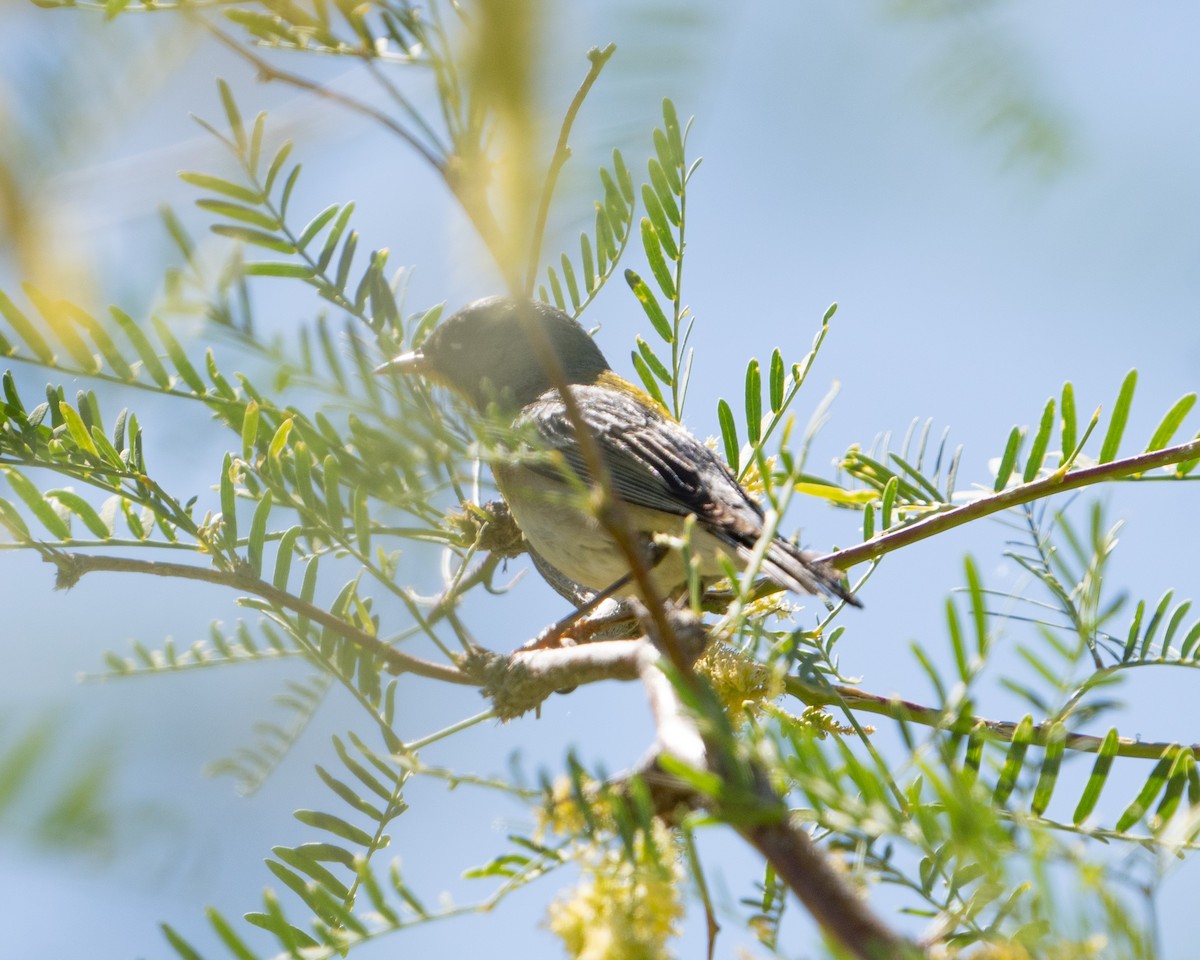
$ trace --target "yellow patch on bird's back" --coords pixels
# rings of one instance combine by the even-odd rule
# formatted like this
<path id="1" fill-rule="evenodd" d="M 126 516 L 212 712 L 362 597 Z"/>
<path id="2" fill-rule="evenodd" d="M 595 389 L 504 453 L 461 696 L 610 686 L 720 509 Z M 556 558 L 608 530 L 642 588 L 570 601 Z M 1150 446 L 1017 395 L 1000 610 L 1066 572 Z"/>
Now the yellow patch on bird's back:
<path id="1" fill-rule="evenodd" d="M 600 373 L 595 381 L 595 385 L 622 393 L 632 398 L 641 405 L 652 407 L 668 419 L 674 420 L 673 416 L 667 407 L 639 387 L 609 369 Z"/>

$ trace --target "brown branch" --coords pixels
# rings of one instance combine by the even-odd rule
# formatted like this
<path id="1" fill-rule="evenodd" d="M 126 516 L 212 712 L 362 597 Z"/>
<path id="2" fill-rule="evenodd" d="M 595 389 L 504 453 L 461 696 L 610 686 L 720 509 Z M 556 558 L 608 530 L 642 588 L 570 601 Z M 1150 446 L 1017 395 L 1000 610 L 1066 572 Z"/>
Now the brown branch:
<path id="1" fill-rule="evenodd" d="M 706 809 L 734 829 L 767 860 L 780 880 L 789 887 L 821 927 L 859 960 L 912 960 L 927 956 L 919 947 L 890 929 L 870 908 L 826 854 L 811 839 L 799 823 L 791 819 L 760 765 L 723 749 L 719 736 L 704 736 L 695 719 L 682 705 L 675 688 L 659 667 L 662 656 L 645 644 L 638 663 L 653 711 L 657 735 L 656 752 L 641 765 L 648 784 L 666 803 Z M 722 787 L 714 796 L 689 789 L 679 780 L 669 783 L 657 761 L 663 755 L 719 774 Z M 682 624 L 677 632 L 684 637 L 690 631 Z"/>
<path id="2" fill-rule="evenodd" d="M 536 278 L 542 245 L 552 197 L 561 171 L 571 154 L 568 144 L 569 135 L 578 112 L 604 66 L 616 50 L 616 44 L 610 43 L 603 49 L 593 48 L 586 53 L 590 64 L 589 71 L 574 96 L 564 116 L 556 146 L 548 169 L 535 220 L 524 290 L 526 297 L 531 294 Z"/>
<path id="3" fill-rule="evenodd" d="M 637 680 L 639 654 L 646 641 L 615 640 L 589 643 L 584 646 L 519 650 L 507 656 L 479 648 L 462 660 L 462 670 L 480 689 L 481 694 L 490 700 L 497 717 L 502 720 L 513 719 L 535 709 L 554 692 L 572 689 L 578 685 L 604 680 Z"/>
<path id="4" fill-rule="evenodd" d="M 1014 487 L 899 528 L 852 547 L 822 557 L 821 561 L 845 569 L 980 518 L 1052 495 L 1106 481 L 1118 480 L 1155 468 L 1200 458 L 1200 437 L 1192 441 L 1135 456 L 1061 474 L 1056 472 L 1047 477 Z"/>
<path id="5" fill-rule="evenodd" d="M 1011 742 L 1019 724 L 1009 721 L 990 720 L 972 715 L 947 716 L 945 711 L 899 698 L 873 694 L 851 686 L 816 684 L 790 675 L 784 681 L 786 692 L 810 706 L 840 706 L 893 719 L 902 722 L 911 722 L 959 734 L 968 735 L 978 730 L 999 741 Z M 1117 742 L 1116 756 L 1144 759 L 1160 759 L 1168 749 L 1179 748 L 1179 743 L 1141 741 L 1121 736 Z M 1105 738 L 1083 734 L 1067 732 L 1062 745 L 1067 749 L 1091 753 L 1098 753 Z M 1053 724 L 1044 722 L 1032 726 L 1031 745 L 1046 746 L 1050 741 Z M 1200 743 L 1183 748 L 1200 760 Z"/>
<path id="6" fill-rule="evenodd" d="M 777 877 L 791 889 L 822 928 L 842 943 L 854 956 L 867 960 L 906 960 L 928 956 L 923 950 L 887 927 L 874 913 L 825 854 L 797 824 L 784 820 L 761 825 L 735 826 L 741 836 L 763 855 L 775 870 Z"/>
<path id="7" fill-rule="evenodd" d="M 43 553 L 43 558 L 57 567 L 57 588 L 70 589 L 87 573 L 98 572 L 138 573 L 204 582 L 228 587 L 255 595 L 275 606 L 286 609 L 322 625 L 367 652 L 380 658 L 392 674 L 410 673 L 425 677 L 463 685 L 474 685 L 474 681 L 459 669 L 432 662 L 401 652 L 328 612 L 298 597 L 279 589 L 251 574 L 167 562 L 145 561 L 122 557 L 97 556 L 49 550 Z"/>

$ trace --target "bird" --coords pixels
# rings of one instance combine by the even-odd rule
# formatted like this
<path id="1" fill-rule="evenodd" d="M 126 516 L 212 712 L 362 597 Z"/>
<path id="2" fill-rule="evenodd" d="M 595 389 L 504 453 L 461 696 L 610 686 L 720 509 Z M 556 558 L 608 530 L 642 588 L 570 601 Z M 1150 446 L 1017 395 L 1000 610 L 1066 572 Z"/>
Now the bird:
<path id="1" fill-rule="evenodd" d="M 612 491 L 642 546 L 655 587 L 665 596 L 680 595 L 689 582 L 681 551 L 662 546 L 683 534 L 687 517 L 695 517 L 690 550 L 706 583 L 725 577 L 724 555 L 739 569 L 747 567 L 765 531 L 764 509 L 740 484 L 716 452 L 694 436 L 655 399 L 614 372 L 595 340 L 577 321 L 547 302 L 496 295 L 472 302 L 436 325 L 420 346 L 381 365 L 375 373 L 417 374 L 456 393 L 477 411 L 512 423 L 510 447 L 523 446 L 527 454 L 499 455 L 490 462 L 498 488 L 529 545 L 555 570 L 598 596 L 636 596 L 627 555 L 586 500 L 595 481 L 588 463 L 596 463 L 579 439 L 580 421 L 593 439 Z M 783 589 L 861 605 L 835 568 L 776 533 L 766 545 L 758 571 Z M 566 384 L 574 401 L 574 415 L 555 384 Z"/>

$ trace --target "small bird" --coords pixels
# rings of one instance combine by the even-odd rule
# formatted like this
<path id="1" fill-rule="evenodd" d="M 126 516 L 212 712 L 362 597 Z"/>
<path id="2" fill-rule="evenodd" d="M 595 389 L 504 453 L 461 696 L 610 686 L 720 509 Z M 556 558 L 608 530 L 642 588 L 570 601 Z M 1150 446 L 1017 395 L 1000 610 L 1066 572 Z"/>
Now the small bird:
<path id="1" fill-rule="evenodd" d="M 450 388 L 480 412 L 491 411 L 514 426 L 514 436 L 531 435 L 534 447 L 551 455 L 502 457 L 491 464 L 497 484 L 526 540 L 543 559 L 569 579 L 603 595 L 635 593 L 626 556 L 585 501 L 593 479 L 575 426 L 553 377 L 539 358 L 551 351 L 609 475 L 613 495 L 623 502 L 629 521 L 645 545 L 654 583 L 665 595 L 677 595 L 688 581 L 680 551 L 661 548 L 656 538 L 682 535 L 687 516 L 696 517 L 691 546 L 703 579 L 713 580 L 725 575 L 719 556 L 728 556 L 737 568 L 745 568 L 764 531 L 764 510 L 742 487 L 714 451 L 694 437 L 649 395 L 614 372 L 591 336 L 573 319 L 547 303 L 491 296 L 468 305 L 438 325 L 419 348 L 381 365 L 376 372 L 416 373 Z M 840 572 L 777 534 L 766 547 L 760 572 L 791 591 L 836 597 L 858 607 L 860 603 L 842 584 Z"/>

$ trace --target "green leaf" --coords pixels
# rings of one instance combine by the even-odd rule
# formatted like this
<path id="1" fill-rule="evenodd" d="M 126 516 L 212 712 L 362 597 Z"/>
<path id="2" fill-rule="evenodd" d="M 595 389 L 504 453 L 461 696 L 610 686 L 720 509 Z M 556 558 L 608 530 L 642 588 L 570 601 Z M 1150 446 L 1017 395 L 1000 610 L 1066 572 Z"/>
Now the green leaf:
<path id="1" fill-rule="evenodd" d="M 718 401 L 718 416 L 727 462 L 732 472 L 737 475 L 740 456 L 740 445 L 738 441 L 735 421 L 730 406 L 723 398 Z"/>
<path id="2" fill-rule="evenodd" d="M 643 360 L 656 377 L 664 383 L 671 387 L 673 381 L 671 374 L 663 362 L 654 352 L 651 346 L 641 336 L 636 337 L 637 350 Z"/>
<path id="3" fill-rule="evenodd" d="M 1141 819 L 1149 809 L 1150 805 L 1162 790 L 1166 783 L 1170 770 L 1173 765 L 1176 748 L 1168 748 L 1163 756 L 1157 762 L 1139 793 L 1117 820 L 1114 829 L 1120 833 L 1129 829 Z"/>
<path id="4" fill-rule="evenodd" d="M 1029 453 L 1023 476 L 1023 481 L 1028 483 L 1034 480 L 1042 466 L 1049 441 L 1055 422 L 1055 401 L 1052 396 L 1046 403 L 1040 425 Z"/>
<path id="5" fill-rule="evenodd" d="M 229 224 L 214 224 L 209 228 L 213 233 L 248 244 L 281 253 L 290 254 L 297 252 L 294 244 L 289 239 L 256 229 Z"/>
<path id="6" fill-rule="evenodd" d="M 249 563 L 256 575 L 261 576 L 263 557 L 263 544 L 265 539 L 267 522 L 273 503 L 272 493 L 268 489 L 256 507 L 252 519 L 247 546 L 247 554 Z"/>
<path id="7" fill-rule="evenodd" d="M 674 334 L 670 323 L 667 319 L 653 294 L 642 278 L 631 269 L 627 269 L 624 275 L 627 283 L 638 300 L 655 330 L 662 339 L 668 343 L 674 343 Z"/>
<path id="8" fill-rule="evenodd" d="M 1178 808 L 1183 791 L 1195 769 L 1195 759 L 1189 751 L 1181 749 L 1177 752 L 1167 779 L 1167 783 L 1161 800 L 1151 820 L 1151 827 L 1157 833 L 1168 823 Z"/>
<path id="9" fill-rule="evenodd" d="M 892 475 L 884 486 L 881 499 L 881 529 L 885 530 L 890 529 L 893 521 L 892 515 L 897 494 L 899 489 L 900 481 L 898 476 Z"/>
<path id="10" fill-rule="evenodd" d="M 59 540 L 70 540 L 71 536 L 69 525 L 61 518 L 32 482 L 11 467 L 2 468 L 11 488 L 50 533 Z"/>
<path id="11" fill-rule="evenodd" d="M 1119 391 L 1108 430 L 1103 442 L 1098 463 L 1107 463 L 1114 459 L 1118 450 L 1128 418 L 1130 408 L 1137 380 L 1137 369 L 1131 369 L 1126 376 Z"/>
<path id="12" fill-rule="evenodd" d="M 78 494 L 68 490 L 57 489 L 46 492 L 46 496 L 55 498 L 74 514 L 79 517 L 92 533 L 101 539 L 107 540 L 112 537 L 112 532 L 92 506 Z"/>
<path id="13" fill-rule="evenodd" d="M 671 154 L 674 160 L 682 167 L 684 159 L 684 149 L 681 130 L 675 106 L 669 98 L 664 98 L 662 104 L 663 119 Z"/>
<path id="14" fill-rule="evenodd" d="M 285 531 L 280 540 L 277 553 L 275 567 L 272 580 L 274 586 L 279 590 L 286 591 L 290 574 L 291 564 L 295 550 L 295 544 L 303 529 L 297 524 Z"/>
<path id="15" fill-rule="evenodd" d="M 95 446 L 89 431 L 78 412 L 65 402 L 59 402 L 58 408 L 72 438 L 78 447 L 86 454 L 93 458 L 100 460 L 99 453 Z"/>
<path id="16" fill-rule="evenodd" d="M 208 198 L 202 198 L 195 201 L 196 206 L 219 215 L 271 231 L 279 230 L 281 225 L 277 217 L 261 210 L 228 201 Z"/>
<path id="17" fill-rule="evenodd" d="M 1077 428 L 1077 420 L 1073 386 L 1069 381 L 1064 383 L 1062 390 L 1061 405 L 1061 432 L 1062 462 L 1064 462 L 1076 448 Z"/>
<path id="18" fill-rule="evenodd" d="M 162 922 L 160 929 L 171 947 L 183 960 L 204 960 L 201 954 L 193 948 L 168 924 Z"/>
<path id="19" fill-rule="evenodd" d="M 563 274 L 574 310 L 578 312 L 581 302 L 580 293 L 573 266 L 565 253 L 561 257 L 561 262 Z"/>
<path id="20" fill-rule="evenodd" d="M 251 262 L 242 265 L 242 273 L 246 276 L 263 276 L 309 280 L 315 276 L 314 270 L 306 264 L 300 263 L 274 262 Z"/>
<path id="21" fill-rule="evenodd" d="M 279 208 L 281 217 L 286 217 L 288 207 L 293 190 L 298 180 L 302 167 L 298 164 L 292 168 L 287 177 L 283 188 L 280 195 Z"/>
<path id="22" fill-rule="evenodd" d="M 331 204 L 312 219 L 304 228 L 296 241 L 296 245 L 299 250 L 304 250 L 320 232 L 338 213 L 341 208 L 339 204 Z"/>
<path id="23" fill-rule="evenodd" d="M 1167 413 L 1154 432 L 1146 451 L 1153 451 L 1161 449 L 1167 446 L 1196 402 L 1197 397 L 1196 393 L 1189 393 L 1180 398 Z"/>
<path id="24" fill-rule="evenodd" d="M 635 351 L 630 353 L 635 370 L 647 391 L 656 402 L 666 408 L 666 402 L 656 379 L 642 354 Z"/>
<path id="25" fill-rule="evenodd" d="M 168 355 L 174 364 L 184 382 L 198 395 L 202 396 L 208 393 L 207 387 L 190 362 L 186 354 L 165 323 L 159 317 L 152 317 L 152 324 L 163 343 Z"/>
<path id="26" fill-rule="evenodd" d="M 116 307 L 110 307 L 110 313 L 140 357 L 144 366 L 156 384 L 163 389 L 170 389 L 170 377 L 150 342 L 135 321 L 127 314 Z"/>
<path id="27" fill-rule="evenodd" d="M 233 477 L 233 466 L 231 454 L 226 453 L 221 474 L 220 487 L 220 499 L 222 512 L 223 530 L 223 535 L 226 546 L 232 551 L 236 547 L 237 539 L 237 525 L 236 494 Z"/>
<path id="28" fill-rule="evenodd" d="M 231 90 L 226 82 L 222 79 L 217 79 L 218 86 L 221 99 L 231 131 L 238 146 L 244 154 L 247 144 L 247 139 L 242 119 Z"/>
<path id="29" fill-rule="evenodd" d="M 135 380 L 135 374 L 126 361 L 105 329 L 92 317 L 80 308 L 70 303 L 63 303 L 62 308 L 63 312 L 72 319 L 88 333 L 115 374 L 122 379 L 130 381 Z"/>
<path id="30" fill-rule="evenodd" d="M 254 455 L 256 451 L 257 436 L 260 419 L 260 408 L 257 401 L 251 400 L 247 404 L 243 412 L 243 419 L 241 427 L 242 457 L 248 462 L 254 462 Z"/>
<path id="31" fill-rule="evenodd" d="M 371 524 L 368 506 L 368 495 L 365 486 L 359 486 L 355 488 L 353 499 L 353 507 L 355 535 L 359 545 L 360 552 L 365 556 L 370 556 Z"/>
<path id="32" fill-rule="evenodd" d="M 1033 719 L 1028 713 L 1018 724 L 1013 734 L 1012 742 L 999 776 L 993 794 L 993 801 L 998 805 L 1004 805 L 1015 787 L 1026 753 L 1033 737 Z"/>
<path id="33" fill-rule="evenodd" d="M 557 274 L 553 267 L 547 267 L 547 275 L 550 286 L 554 304 L 559 310 L 566 311 L 566 300 L 563 293 L 562 287 Z"/>
<path id="34" fill-rule="evenodd" d="M 317 268 L 319 272 L 324 272 L 336 251 L 354 209 L 354 203 L 347 203 L 341 210 L 333 224 L 332 228 L 327 236 L 319 258 Z"/>
<path id="35" fill-rule="evenodd" d="M 760 366 L 757 359 L 752 359 L 748 362 L 745 378 L 745 403 L 748 437 L 750 444 L 757 444 L 761 438 L 762 418 L 762 395 Z"/>
<path id="36" fill-rule="evenodd" d="M 654 227 L 653 234 L 666 257 L 674 261 L 679 260 L 680 252 L 675 243 L 667 217 L 656 194 L 648 185 L 644 185 L 642 195 L 643 203 L 646 209 L 647 218 Z M 643 241 L 649 255 L 649 247 L 645 241 L 646 230 L 643 225 Z"/>
<path id="37" fill-rule="evenodd" d="M 971 676 L 970 663 L 963 639 L 962 626 L 957 607 L 953 597 L 946 597 L 945 606 L 948 632 L 957 670 L 960 680 L 967 682 Z"/>
<path id="38" fill-rule="evenodd" d="M 18 336 L 41 362 L 48 365 L 53 364 L 54 358 L 53 350 L 28 318 L 20 311 L 6 294 L 0 291 L 0 312 L 9 323 Z"/>
<path id="39" fill-rule="evenodd" d="M 349 785 L 331 775 L 318 764 L 315 769 L 324 783 L 348 805 L 377 823 L 381 823 L 385 818 L 384 812 L 358 795 Z"/>
<path id="40" fill-rule="evenodd" d="M 1138 661 L 1146 659 L 1159 626 L 1162 622 L 1174 596 L 1174 590 L 1168 589 L 1161 598 L 1153 614 L 1144 634 L 1138 655 Z"/>
<path id="41" fill-rule="evenodd" d="M 586 232 L 580 232 L 581 263 L 584 274 L 585 286 L 590 294 L 595 290 L 599 277 L 596 271 L 595 262 L 590 238 Z"/>
<path id="42" fill-rule="evenodd" d="M 92 372 L 101 368 L 98 362 L 86 344 L 76 332 L 61 303 L 55 301 L 31 284 L 25 283 L 23 289 L 42 315 L 46 323 L 78 366 L 85 371 Z"/>
<path id="43" fill-rule="evenodd" d="M 1015 465 L 1022 437 L 1020 429 L 1014 426 L 1010 434 L 999 466 L 994 488 L 997 493 L 1005 488 L 1012 473 Z"/>
<path id="44" fill-rule="evenodd" d="M 215 908 L 209 907 L 206 911 L 206 917 L 222 942 L 237 960 L 257 960 L 253 952 L 248 949 L 221 914 Z"/>
<path id="45" fill-rule="evenodd" d="M 257 177 L 259 164 L 261 156 L 262 141 L 265 130 L 266 116 L 265 112 L 261 112 L 256 115 L 251 134 L 249 148 L 247 152 L 247 164 L 253 177 Z"/>
<path id="46" fill-rule="evenodd" d="M 301 809 L 294 812 L 294 817 L 302 823 L 328 832 L 365 848 L 371 848 L 373 840 L 370 834 L 348 822 L 330 814 L 311 810 Z"/>
<path id="47" fill-rule="evenodd" d="M 613 149 L 613 167 L 621 193 L 627 204 L 632 205 L 634 198 L 634 184 L 632 176 L 619 150 Z"/>
<path id="48" fill-rule="evenodd" d="M 333 873 L 316 861 L 304 854 L 301 850 L 280 846 L 272 847 L 272 852 L 283 862 L 300 872 L 310 877 L 317 884 L 344 899 L 349 893 L 348 888 L 335 877 Z"/>
<path id="49" fill-rule="evenodd" d="M 1042 816 L 1048 807 L 1058 775 L 1065 748 L 1066 730 L 1061 722 L 1055 722 L 1048 733 L 1046 751 L 1031 804 L 1031 812 L 1036 816 Z"/>
<path id="50" fill-rule="evenodd" d="M 596 211 L 595 232 L 598 254 L 600 258 L 601 272 L 605 271 L 604 264 L 606 260 L 615 263 L 619 253 L 618 246 L 608 210 L 603 204 L 596 202 L 595 207 Z"/>
<path id="51" fill-rule="evenodd" d="M 338 264 L 333 282 L 336 289 L 340 291 L 345 291 L 358 242 L 358 232 L 352 230 L 347 236 L 346 240 L 342 247 L 342 251 L 339 257 Z"/>
<path id="52" fill-rule="evenodd" d="M 630 209 L 613 177 L 605 168 L 600 167 L 599 174 L 605 194 L 604 203 L 612 226 L 618 229 L 618 233 L 623 236 L 624 232 L 623 226 L 630 214 Z"/>
<path id="53" fill-rule="evenodd" d="M 326 456 L 323 463 L 324 483 L 324 489 L 326 500 L 326 514 L 331 527 L 336 530 L 341 530 L 343 523 L 344 512 L 340 492 L 340 467 L 335 457 L 331 454 Z"/>
<path id="54" fill-rule="evenodd" d="M 682 218 L 666 176 L 661 165 L 657 159 L 651 158 L 648 163 L 648 167 L 651 184 L 656 195 L 668 220 L 676 228 L 680 226 Z"/>
<path id="55" fill-rule="evenodd" d="M 264 184 L 264 193 L 269 195 L 273 187 L 275 180 L 290 154 L 293 145 L 291 140 L 284 142 L 274 157 L 268 169 Z M 298 172 L 299 166 L 294 170 Z M 294 171 L 293 176 L 297 174 Z"/>
<path id="56" fill-rule="evenodd" d="M 668 300 L 674 300 L 676 293 L 674 282 L 665 260 L 657 231 L 648 218 L 641 218 L 641 236 L 648 263 L 661 291 Z"/>
<path id="57" fill-rule="evenodd" d="M 268 459 L 277 463 L 286 447 L 294 425 L 294 418 L 289 416 L 282 421 L 273 436 L 268 448 Z"/>
<path id="58" fill-rule="evenodd" d="M 769 378 L 769 384 L 770 406 L 773 413 L 778 414 L 783 407 L 785 395 L 785 370 L 781 352 L 778 348 L 773 351 L 770 365 Z"/>
<path id="59" fill-rule="evenodd" d="M 246 203 L 257 205 L 262 203 L 265 197 L 250 189 L 214 176 L 192 171 L 183 171 L 178 175 L 183 181 L 197 187 L 227 196 Z"/>
<path id="60" fill-rule="evenodd" d="M 1194 648 L 1200 653 L 1200 650 L 1197 645 L 1200 640 L 1200 620 L 1193 625 L 1180 645 L 1180 660 L 1186 660 L 1190 659 Z"/>
<path id="61" fill-rule="evenodd" d="M 1077 826 L 1083 823 L 1093 811 L 1106 781 L 1119 748 L 1119 736 L 1116 728 L 1111 728 L 1105 736 L 1098 751 L 1096 760 L 1091 774 L 1073 814 L 1073 823 Z"/>
<path id="62" fill-rule="evenodd" d="M 679 158 L 672 149 L 667 136 L 662 130 L 656 129 L 653 133 L 653 143 L 657 157 L 667 178 L 671 192 L 678 197 L 682 194 L 683 184 Z"/>
<path id="63" fill-rule="evenodd" d="M 988 652 L 987 611 L 981 579 L 976 564 L 971 556 L 967 556 L 964 561 L 964 568 L 974 629 L 977 654 L 981 661 L 986 659 Z"/>

